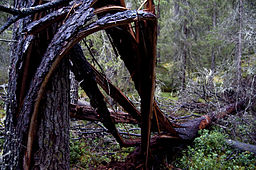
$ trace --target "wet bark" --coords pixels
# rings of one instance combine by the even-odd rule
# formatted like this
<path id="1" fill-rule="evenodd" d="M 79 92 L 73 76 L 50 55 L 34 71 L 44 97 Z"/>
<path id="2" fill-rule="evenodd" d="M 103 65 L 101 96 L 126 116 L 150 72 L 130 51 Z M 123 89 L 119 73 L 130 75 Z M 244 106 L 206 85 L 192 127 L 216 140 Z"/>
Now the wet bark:
<path id="1" fill-rule="evenodd" d="M 36 74 L 38 66 L 43 64 L 42 59 L 45 52 L 57 28 L 56 23 L 46 30 L 35 35 L 30 35 L 24 36 L 22 32 L 27 25 L 43 16 L 47 12 L 43 12 L 38 15 L 33 15 L 20 20 L 14 25 L 14 34 L 13 39 L 17 41 L 13 44 L 11 56 L 11 63 L 9 81 L 8 94 L 7 113 L 5 125 L 6 129 L 6 134 L 4 148 L 3 169 L 29 169 L 33 167 L 36 169 L 46 167 L 53 169 L 61 168 L 62 169 L 69 169 L 69 140 L 68 136 L 69 132 L 69 113 L 68 109 L 69 103 L 69 83 L 68 74 L 63 74 L 70 70 L 66 67 L 67 61 L 62 63 L 63 69 L 53 72 L 56 73 L 54 79 L 49 79 L 50 84 L 45 88 L 48 93 L 42 93 L 43 102 L 41 100 L 38 110 L 40 116 L 33 119 L 32 111 L 36 102 L 35 97 L 37 93 L 36 91 L 32 94 L 40 74 Z M 28 7 L 32 5 L 37 5 L 38 1 L 34 3 L 31 1 L 17 1 L 15 8 Z M 55 126 L 50 126 L 50 122 Z"/>
<path id="2" fill-rule="evenodd" d="M 70 108 L 70 117 L 79 120 L 97 121 L 100 121 L 100 114 L 96 112 L 94 108 L 93 108 L 89 105 L 83 105 L 79 104 L 77 105 L 71 105 Z M 139 124 L 139 122 L 135 119 L 131 117 L 129 113 L 127 113 L 120 111 L 114 112 L 116 111 L 110 110 L 109 110 L 111 118 L 112 118 L 114 124 L 115 123 L 124 123 L 135 124 Z"/>
<path id="3" fill-rule="evenodd" d="M 51 79 L 47 86 L 45 95 L 40 105 L 39 112 L 38 123 L 38 127 L 36 137 L 34 143 L 31 164 L 32 169 L 64 169 L 69 170 L 69 102 L 69 74 L 68 61 L 66 58 L 60 65 Z"/>
<path id="4" fill-rule="evenodd" d="M 95 77 L 94 73 L 91 68 L 84 56 L 81 48 L 79 45 L 75 45 L 70 52 L 70 59 L 72 62 L 72 67 L 71 67 L 77 81 L 81 82 L 80 85 L 82 88 L 86 93 L 90 99 L 90 104 L 96 111 L 98 114 L 99 112 L 100 120 L 103 124 L 105 126 L 121 145 L 124 143 L 115 126 L 111 117 L 110 118 L 110 113 L 108 109 L 103 95 L 98 88 Z"/>
<path id="5" fill-rule="evenodd" d="M 253 145 L 244 143 L 237 141 L 232 140 L 228 139 L 230 140 L 225 140 L 226 143 L 232 147 L 236 149 L 238 149 L 242 151 L 248 151 L 253 153 L 256 154 L 256 145 Z"/>

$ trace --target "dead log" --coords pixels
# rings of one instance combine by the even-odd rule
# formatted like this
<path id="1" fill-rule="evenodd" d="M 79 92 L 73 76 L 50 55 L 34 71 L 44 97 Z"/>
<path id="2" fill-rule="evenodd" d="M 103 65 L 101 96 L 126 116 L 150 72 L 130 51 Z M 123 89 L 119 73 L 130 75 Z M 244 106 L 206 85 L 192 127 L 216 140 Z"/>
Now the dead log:
<path id="1" fill-rule="evenodd" d="M 80 120 L 96 121 L 100 121 L 100 114 L 96 112 L 96 110 L 89 105 L 79 105 L 70 104 L 70 117 L 73 118 Z M 138 121 L 134 119 L 127 113 L 119 111 L 117 112 L 112 111 L 114 110 L 109 110 L 110 114 L 111 117 L 114 123 L 125 123 L 134 124 L 138 124 Z"/>
<path id="2" fill-rule="evenodd" d="M 234 103 L 225 106 L 219 110 L 212 112 L 195 119 L 191 120 L 188 121 L 184 123 L 180 123 L 181 128 L 175 128 L 175 129 L 179 134 L 180 137 L 185 140 L 189 140 L 191 141 L 197 136 L 198 132 L 198 130 L 203 129 L 204 129 L 210 126 L 212 122 L 216 121 L 219 119 L 221 119 L 233 113 L 238 112 L 242 110 L 246 107 L 246 101 L 242 101 Z"/>
<path id="3" fill-rule="evenodd" d="M 228 139 L 229 140 L 225 140 L 226 143 L 232 147 L 236 149 L 238 149 L 242 151 L 248 151 L 253 153 L 256 154 L 256 145 L 254 145 L 243 143 L 241 142 Z"/>
<path id="4" fill-rule="evenodd" d="M 198 136 L 198 130 L 206 128 L 210 126 L 212 122 L 222 118 L 235 112 L 240 111 L 244 109 L 246 105 L 246 101 L 240 101 L 242 102 L 235 103 L 225 106 L 219 111 L 212 112 L 208 114 L 192 120 L 179 124 L 181 127 L 175 129 L 179 135 L 180 138 L 170 135 L 159 135 L 152 138 L 150 145 L 151 150 L 151 154 L 158 158 L 149 162 L 151 167 L 159 168 L 158 165 L 163 162 L 158 162 L 164 154 L 173 155 L 174 158 L 178 151 L 180 151 L 186 147 L 187 145 L 191 144 L 194 139 Z M 125 163 L 121 162 L 112 162 L 107 166 L 108 168 L 125 167 L 130 167 L 127 169 L 137 169 L 142 167 L 144 162 L 143 161 L 143 156 L 140 151 L 140 147 L 137 147 L 134 152 L 128 155 Z M 243 150 L 247 150 L 251 152 L 255 153 L 256 145 L 250 145 L 242 143 L 239 143 L 235 141 L 230 142 L 226 141 L 229 144 L 238 149 Z"/>
<path id="5" fill-rule="evenodd" d="M 241 100 L 243 101 L 236 102 L 228 105 L 220 109 L 220 112 L 219 110 L 214 112 L 212 112 L 208 114 L 212 121 L 215 121 L 236 112 L 238 112 L 244 109 L 245 109 L 246 106 L 248 101 L 246 100 Z"/>

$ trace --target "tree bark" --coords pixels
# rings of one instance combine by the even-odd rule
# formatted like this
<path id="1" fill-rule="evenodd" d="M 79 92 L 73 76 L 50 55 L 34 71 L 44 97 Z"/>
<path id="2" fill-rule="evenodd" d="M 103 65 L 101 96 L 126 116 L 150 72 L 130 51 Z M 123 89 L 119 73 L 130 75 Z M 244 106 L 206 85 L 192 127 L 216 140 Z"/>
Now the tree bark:
<path id="1" fill-rule="evenodd" d="M 216 58 L 215 50 L 215 46 L 214 43 L 211 49 L 211 69 L 213 73 L 215 72 Z M 213 27 L 212 25 L 212 29 L 215 29 L 216 27 L 217 17 L 217 13 L 216 0 L 214 0 L 213 5 L 212 21 Z"/>
<path id="2" fill-rule="evenodd" d="M 243 15 L 243 0 L 239 0 L 239 16 L 238 20 L 239 26 L 238 34 L 237 51 L 236 70 L 237 68 L 237 84 L 239 85 L 241 81 L 241 66 L 242 50 L 242 31 Z"/>
<path id="3" fill-rule="evenodd" d="M 256 145 L 254 145 L 243 143 L 241 142 L 228 139 L 229 140 L 225 140 L 226 143 L 232 147 L 236 149 L 240 149 L 238 150 L 253 152 L 255 155 L 256 153 Z"/>
<path id="4" fill-rule="evenodd" d="M 71 70 L 70 75 L 70 103 L 73 104 L 77 104 L 78 100 L 78 90 L 79 86 L 78 82 L 75 78 L 75 76 L 73 72 Z"/>
<path id="5" fill-rule="evenodd" d="M 48 81 L 50 82 L 46 87 L 46 93 L 43 93 L 43 99 L 40 103 L 39 111 L 39 116 L 33 120 L 31 112 L 26 112 L 32 110 L 33 106 L 25 105 L 26 102 L 36 103 L 35 99 L 28 97 L 28 92 L 34 88 L 33 83 L 37 81 L 36 76 L 37 67 L 41 64 L 43 56 L 53 36 L 57 29 L 57 24 L 54 24 L 46 30 L 34 35 L 23 36 L 22 32 L 28 24 L 47 14 L 47 12 L 41 12 L 40 15 L 36 14 L 22 19 L 15 23 L 13 32 L 13 39 L 17 41 L 13 45 L 11 55 L 11 62 L 9 79 L 7 111 L 5 126 L 6 130 L 5 142 L 4 146 L 3 169 L 41 169 L 69 169 L 69 108 L 69 69 L 67 60 L 62 62 L 62 67 L 53 73 L 56 75 Z M 29 0 L 27 1 L 19 0 L 15 1 L 15 8 L 28 7 L 40 3 L 39 1 L 33 2 Z"/>
<path id="6" fill-rule="evenodd" d="M 32 156 L 31 165 L 32 169 L 64 169 L 69 170 L 69 102 L 69 82 L 69 72 L 68 61 L 66 58 L 60 65 L 49 83 L 47 87 L 46 93 L 41 103 L 39 113 L 38 129 L 34 143 L 34 153 Z"/>

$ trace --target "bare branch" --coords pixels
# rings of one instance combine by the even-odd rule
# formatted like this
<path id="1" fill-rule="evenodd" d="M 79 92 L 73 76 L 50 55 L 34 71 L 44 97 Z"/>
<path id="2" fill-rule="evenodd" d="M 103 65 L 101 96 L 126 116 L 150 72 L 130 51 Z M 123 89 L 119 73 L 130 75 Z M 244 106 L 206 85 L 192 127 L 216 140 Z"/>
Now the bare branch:
<path id="1" fill-rule="evenodd" d="M 47 10 L 58 6 L 59 5 L 66 3 L 72 0 L 57 0 L 54 2 L 50 2 L 42 5 L 38 5 L 34 7 L 26 8 L 16 9 L 13 7 L 8 7 L 0 5 L 0 11 L 6 12 L 15 15 L 10 18 L 9 18 L 8 22 L 3 25 L 0 29 L 0 34 L 5 30 L 11 25 L 16 22 L 16 21 L 29 15 L 34 14 L 38 12 Z"/>
<path id="2" fill-rule="evenodd" d="M 0 29 L 0 34 L 4 31 L 11 25 L 23 17 L 19 16 L 21 15 L 16 15 L 14 16 L 13 16 L 10 18 L 9 19 Z"/>
<path id="3" fill-rule="evenodd" d="M 34 6 L 36 7 L 23 8 L 17 9 L 13 7 L 11 7 L 0 5 L 0 11 L 12 14 L 13 15 L 22 15 L 24 17 L 38 12 L 47 10 L 58 6 L 59 5 L 66 3 L 67 3 L 72 0 L 57 0 L 53 2 L 49 2 L 41 5 Z"/>
<path id="4" fill-rule="evenodd" d="M 0 11 L 8 13 L 13 15 L 17 15 L 21 14 L 20 10 L 17 9 L 11 6 L 6 6 L 0 5 Z"/>
<path id="5" fill-rule="evenodd" d="M 18 42 L 16 40 L 12 40 L 4 39 L 0 39 L 0 41 L 5 42 Z"/>

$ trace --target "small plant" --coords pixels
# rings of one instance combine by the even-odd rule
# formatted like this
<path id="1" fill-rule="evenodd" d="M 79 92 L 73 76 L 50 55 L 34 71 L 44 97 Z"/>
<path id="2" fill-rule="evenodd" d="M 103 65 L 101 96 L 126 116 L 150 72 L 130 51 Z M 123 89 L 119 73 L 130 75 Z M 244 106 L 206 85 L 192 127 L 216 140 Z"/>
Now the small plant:
<path id="1" fill-rule="evenodd" d="M 231 149 L 224 141 L 225 135 L 217 131 L 201 130 L 198 134 L 202 135 L 194 140 L 193 147 L 189 146 L 187 151 L 183 151 L 182 157 L 177 159 L 176 166 L 185 169 L 256 169 L 256 160 L 254 154 L 247 151 L 245 152 L 239 152 Z"/>

